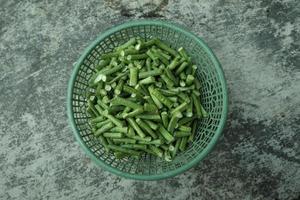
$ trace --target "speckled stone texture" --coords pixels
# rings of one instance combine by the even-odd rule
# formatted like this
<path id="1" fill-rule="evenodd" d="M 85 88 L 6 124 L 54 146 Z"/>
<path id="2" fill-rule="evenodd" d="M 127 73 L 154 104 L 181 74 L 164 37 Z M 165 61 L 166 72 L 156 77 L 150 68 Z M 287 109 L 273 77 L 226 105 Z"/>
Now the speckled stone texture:
<path id="1" fill-rule="evenodd" d="M 255 1 L 241 0 L 182 1 L 160 0 L 149 0 L 133 2 L 128 0 L 84 1 L 38 1 L 30 0 L 22 1 L 0 0 L 0 199 L 30 199 L 105 199 L 146 200 L 227 199 L 265 199 L 292 200 L 300 198 L 300 37 L 300 2 L 296 0 L 259 0 Z M 72 64 L 77 60 L 83 50 L 104 30 L 118 23 L 131 19 L 158 18 L 167 19 L 182 24 L 205 40 L 217 55 L 224 69 L 228 85 L 230 100 L 228 121 L 224 136 L 210 155 L 199 165 L 183 174 L 167 180 L 148 182 L 128 180 L 113 175 L 97 167 L 81 150 L 71 132 L 66 113 L 66 103 L 67 83 L 73 68 Z"/>

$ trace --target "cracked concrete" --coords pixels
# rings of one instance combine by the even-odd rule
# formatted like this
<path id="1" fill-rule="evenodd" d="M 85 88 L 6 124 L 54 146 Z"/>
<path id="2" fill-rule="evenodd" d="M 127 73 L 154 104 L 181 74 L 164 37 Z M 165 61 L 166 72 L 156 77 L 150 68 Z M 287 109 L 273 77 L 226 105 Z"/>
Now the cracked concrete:
<path id="1" fill-rule="evenodd" d="M 300 198 L 300 86 L 300 2 L 295 0 L 260 0 L 256 1 L 236 0 L 189 1 L 169 0 L 140 0 L 136 1 L 122 0 L 85 1 L 9 1 L 1 0 L 0 5 L 0 168 L 0 199 L 179 199 L 287 199 L 291 200 Z M 182 24 L 205 40 L 218 57 L 224 69 L 228 84 L 230 100 L 228 125 L 224 132 L 224 136 L 215 149 L 202 163 L 181 175 L 167 180 L 150 182 L 127 180 L 111 174 L 96 167 L 81 150 L 71 133 L 66 114 L 66 97 L 67 85 L 74 63 L 86 47 L 96 38 L 99 33 L 115 24 L 131 19 L 162 18 Z"/>

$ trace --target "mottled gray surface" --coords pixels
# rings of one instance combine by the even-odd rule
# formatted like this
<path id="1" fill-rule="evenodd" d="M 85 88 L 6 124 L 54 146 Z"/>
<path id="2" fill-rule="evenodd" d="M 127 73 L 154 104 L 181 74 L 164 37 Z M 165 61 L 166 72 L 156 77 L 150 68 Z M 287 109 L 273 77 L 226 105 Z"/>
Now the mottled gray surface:
<path id="1" fill-rule="evenodd" d="M 22 1 L 0 0 L 0 199 L 155 199 L 174 199 L 178 200 L 191 199 L 300 199 L 300 51 L 300 5 L 298 0 L 271 1 L 267 0 L 250 1 L 246 0 L 179 1 L 161 0 L 131 2 L 127 0 L 85 1 Z M 184 25 L 203 38 L 215 52 L 223 66 L 228 82 L 230 101 L 229 119 L 223 138 L 208 158 L 196 167 L 179 176 L 167 180 L 151 182 L 132 181 L 117 177 L 96 167 L 81 150 L 71 133 L 66 114 L 66 100 L 67 82 L 73 69 L 72 65 L 86 46 L 102 31 L 117 23 L 134 18 L 148 18 L 150 17 L 169 19 Z"/>

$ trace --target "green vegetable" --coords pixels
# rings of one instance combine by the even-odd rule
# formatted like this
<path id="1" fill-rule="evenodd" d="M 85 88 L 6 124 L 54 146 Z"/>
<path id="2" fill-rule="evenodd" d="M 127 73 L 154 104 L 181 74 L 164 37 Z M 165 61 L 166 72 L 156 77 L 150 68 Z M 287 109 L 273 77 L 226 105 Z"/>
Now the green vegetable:
<path id="1" fill-rule="evenodd" d="M 150 127 L 147 125 L 149 124 L 147 124 L 139 118 L 137 118 L 136 121 L 139 126 L 144 130 L 154 139 L 158 138 L 157 137 L 156 133 L 154 133 Z"/>
<path id="2" fill-rule="evenodd" d="M 167 44 L 155 38 L 148 40 L 138 37 L 129 39 L 129 40 L 112 51 L 101 55 L 99 61 L 95 61 L 96 65 L 94 72 L 88 80 L 88 90 L 82 94 L 86 99 L 87 103 L 86 108 L 89 118 L 89 124 L 92 128 L 92 132 L 99 140 L 106 152 L 112 152 L 117 160 L 130 156 L 137 158 L 144 152 L 160 157 L 168 162 L 174 159 L 179 150 L 184 151 L 187 147 L 188 141 L 192 143 L 197 129 L 197 123 L 195 119 L 209 116 L 209 114 L 204 108 L 200 100 L 201 93 L 200 92 L 201 85 L 196 73 L 197 66 L 192 63 L 191 58 L 182 46 L 176 51 Z"/>
<path id="3" fill-rule="evenodd" d="M 130 125 L 136 132 L 140 137 L 144 138 L 145 136 L 145 135 L 136 122 L 131 118 L 128 118 L 126 119 Z"/>
<path id="4" fill-rule="evenodd" d="M 162 126 L 160 126 L 159 129 L 159 131 L 164 138 L 168 143 L 170 143 L 174 141 L 174 137 Z"/>
<path id="5" fill-rule="evenodd" d="M 123 134 L 122 133 L 114 132 L 107 132 L 103 133 L 104 138 L 105 137 L 112 138 L 122 138 L 123 136 Z"/>

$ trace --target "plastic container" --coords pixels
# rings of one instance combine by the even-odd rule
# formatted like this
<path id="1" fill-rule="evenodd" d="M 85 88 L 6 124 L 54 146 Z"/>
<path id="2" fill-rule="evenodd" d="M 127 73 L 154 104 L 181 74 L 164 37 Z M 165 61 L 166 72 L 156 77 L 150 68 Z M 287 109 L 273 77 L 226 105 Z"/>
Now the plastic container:
<path id="1" fill-rule="evenodd" d="M 175 24 L 162 21 L 146 20 L 141 20 L 122 24 L 114 27 L 102 33 L 84 52 L 77 62 L 69 82 L 67 103 L 69 120 L 76 138 L 80 145 L 90 158 L 99 166 L 117 175 L 128 178 L 144 180 L 153 180 L 162 179 L 174 176 L 187 170 L 195 165 L 204 158 L 210 152 L 220 136 L 226 121 L 228 105 L 227 104 L 227 92 L 225 78 L 221 67 L 216 57 L 207 45 L 198 37 L 194 34 Z M 198 121 L 197 132 L 194 140 L 186 151 L 178 154 L 172 162 L 167 162 L 160 158 L 153 157 L 146 154 L 138 159 L 130 158 L 116 159 L 113 154 L 107 155 L 99 141 L 94 137 L 88 124 L 88 119 L 86 111 L 86 93 L 88 90 L 88 82 L 94 70 L 95 65 L 102 53 L 109 52 L 115 47 L 125 42 L 129 39 L 136 36 L 147 38 L 158 38 L 171 45 L 172 48 L 184 47 L 192 58 L 193 62 L 198 66 L 197 76 L 201 83 L 201 101 L 204 107 L 209 114 L 209 117 Z"/>

